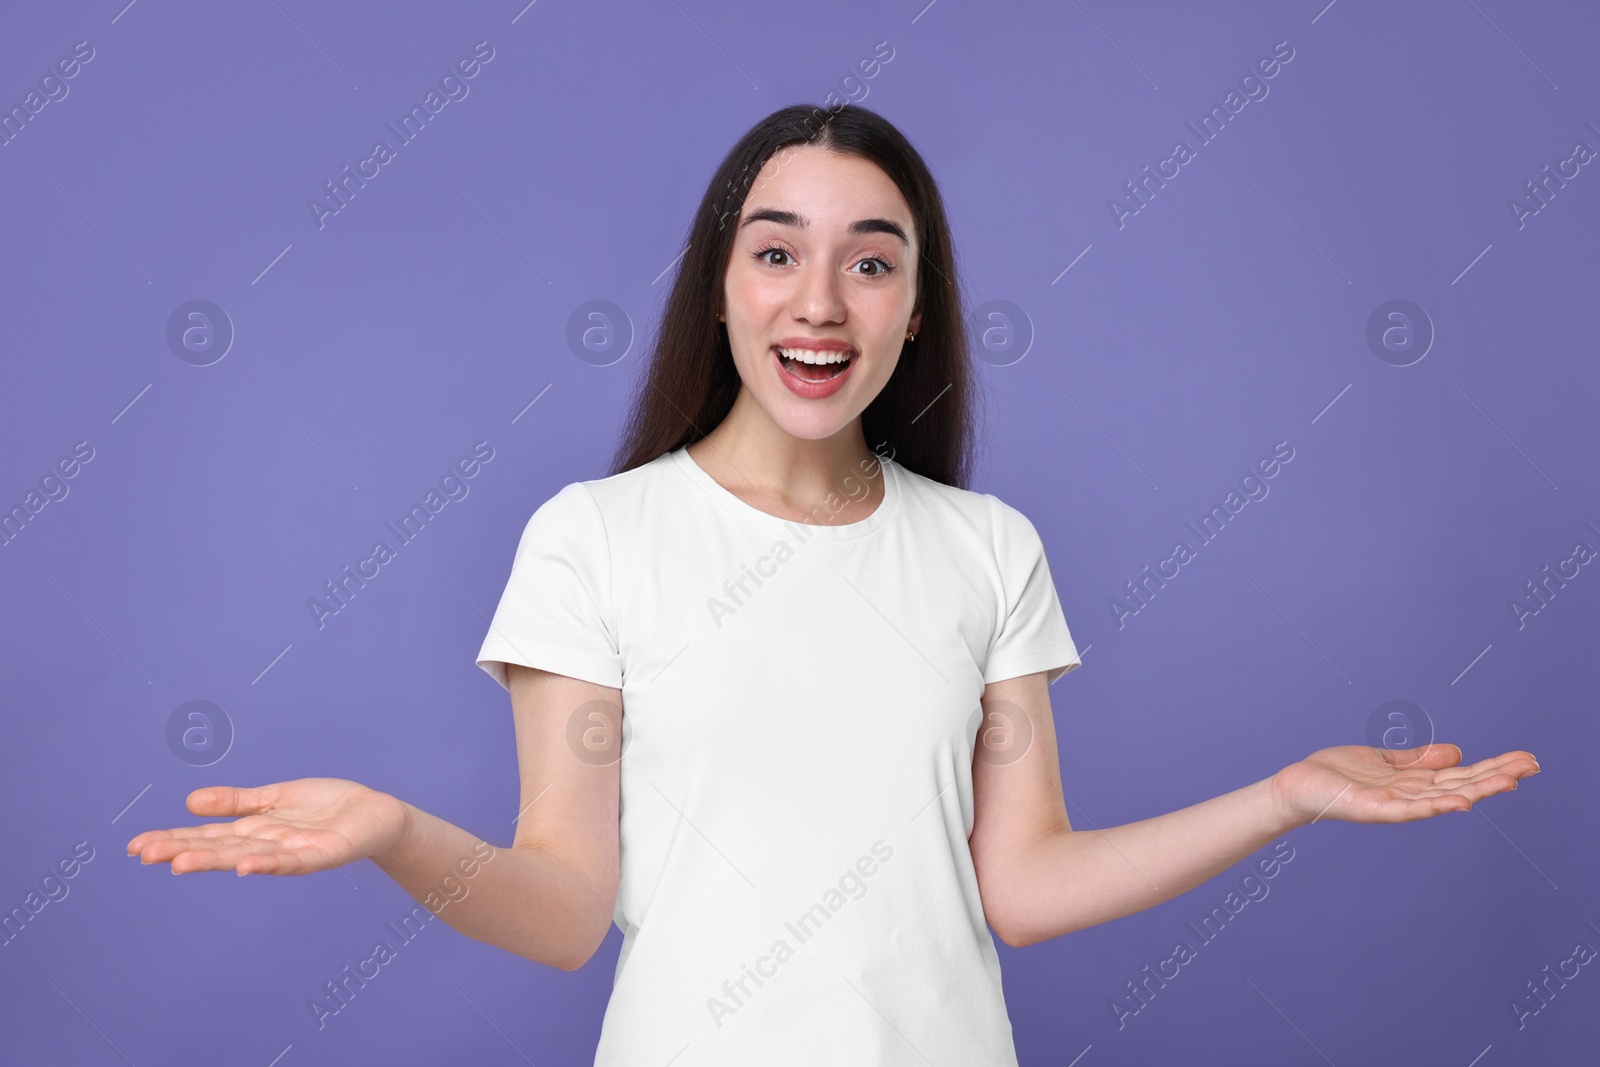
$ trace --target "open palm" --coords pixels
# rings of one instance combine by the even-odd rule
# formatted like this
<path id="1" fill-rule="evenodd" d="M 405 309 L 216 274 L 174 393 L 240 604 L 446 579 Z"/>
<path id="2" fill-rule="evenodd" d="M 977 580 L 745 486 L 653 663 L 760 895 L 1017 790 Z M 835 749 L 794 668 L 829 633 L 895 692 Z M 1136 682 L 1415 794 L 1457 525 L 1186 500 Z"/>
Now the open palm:
<path id="1" fill-rule="evenodd" d="M 233 821 L 140 833 L 127 844 L 128 855 L 138 854 L 144 863 L 169 862 L 174 874 L 206 870 L 233 870 L 241 875 L 255 873 L 294 875 L 335 868 L 375 854 L 391 845 L 403 832 L 406 820 L 405 804 L 394 797 L 349 780 L 333 778 L 306 778 L 256 787 L 213 786 L 197 789 L 187 796 L 187 809 L 195 815 L 233 817 Z"/>
<path id="2" fill-rule="evenodd" d="M 1273 785 L 1286 806 L 1309 821 L 1328 818 L 1371 823 L 1413 821 L 1452 811 L 1464 811 L 1484 797 L 1516 788 L 1519 779 L 1539 772 L 1538 762 L 1530 752 L 1516 750 L 1460 767 L 1461 751 L 1455 744 L 1435 743 L 1417 749 L 1391 750 L 1356 744 L 1323 748 L 1275 775 Z"/>

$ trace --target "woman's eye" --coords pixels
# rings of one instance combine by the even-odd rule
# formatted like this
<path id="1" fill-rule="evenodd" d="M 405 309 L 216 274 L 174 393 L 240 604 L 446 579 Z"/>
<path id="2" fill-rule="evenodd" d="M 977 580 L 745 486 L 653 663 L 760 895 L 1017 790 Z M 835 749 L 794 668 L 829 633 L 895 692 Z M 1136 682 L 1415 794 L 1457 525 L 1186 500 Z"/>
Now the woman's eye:
<path id="1" fill-rule="evenodd" d="M 781 266 L 792 265 L 792 255 L 783 248 L 772 246 L 760 250 L 754 253 L 755 258 L 771 266 Z M 868 277 L 875 277 L 887 275 L 897 269 L 894 265 L 879 257 L 867 257 L 858 262 L 857 266 L 864 264 L 876 264 L 875 268 L 865 272 L 856 271 Z M 784 261 L 776 262 L 768 257 L 775 255 L 784 257 Z"/>

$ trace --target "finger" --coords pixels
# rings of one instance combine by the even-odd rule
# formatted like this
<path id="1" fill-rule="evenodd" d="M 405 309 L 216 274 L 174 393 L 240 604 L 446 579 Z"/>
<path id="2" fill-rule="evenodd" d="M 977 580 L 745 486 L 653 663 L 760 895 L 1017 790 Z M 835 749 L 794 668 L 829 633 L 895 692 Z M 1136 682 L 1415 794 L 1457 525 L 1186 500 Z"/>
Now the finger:
<path id="1" fill-rule="evenodd" d="M 288 849 L 281 848 L 269 853 L 254 854 L 241 859 L 235 867 L 236 873 L 242 876 L 250 874 L 297 875 L 312 873 L 329 867 L 325 857 L 312 848 Z"/>
<path id="2" fill-rule="evenodd" d="M 1442 783 L 1435 780 L 1429 775 L 1424 777 L 1398 779 L 1384 783 L 1383 787 L 1403 799 L 1424 799 L 1450 794 L 1459 788 L 1459 783 Z"/>
<path id="3" fill-rule="evenodd" d="M 148 830 L 132 840 L 128 842 L 128 854 L 137 853 L 156 841 L 195 837 L 223 837 L 232 833 L 237 833 L 246 828 L 247 819 L 233 822 L 203 822 L 199 825 L 176 825 L 165 830 Z"/>
<path id="4" fill-rule="evenodd" d="M 272 842 L 249 839 L 242 839 L 237 842 L 215 846 L 209 844 L 197 845 L 180 851 L 170 857 L 169 862 L 174 874 L 187 873 L 204 870 L 235 870 L 238 864 L 250 856 L 262 854 L 269 856 L 279 851 L 279 846 Z"/>
<path id="5" fill-rule="evenodd" d="M 1383 821 L 1407 821 L 1452 811 L 1467 811 L 1478 801 L 1488 796 L 1517 789 L 1516 778 L 1502 772 L 1489 772 L 1477 780 L 1428 791 L 1415 797 L 1382 798 L 1374 801 L 1376 812 L 1383 814 Z"/>
<path id="6" fill-rule="evenodd" d="M 1455 787 L 1455 795 L 1464 796 L 1471 804 L 1488 796 L 1518 789 L 1517 778 L 1507 773 L 1496 773 L 1485 777 L 1480 781 L 1469 783 Z"/>
<path id="7" fill-rule="evenodd" d="M 1468 778 L 1444 781 L 1407 777 L 1388 782 L 1382 787 L 1390 795 L 1374 794 L 1379 802 L 1395 799 L 1404 801 L 1423 800 L 1456 795 L 1462 796 L 1470 802 L 1487 795 L 1515 788 L 1516 778 L 1503 771 L 1490 769 Z"/>
<path id="8" fill-rule="evenodd" d="M 281 825 L 279 821 L 264 816 L 252 817 L 232 822 L 222 822 L 183 827 L 145 831 L 128 842 L 127 851 L 130 856 L 141 853 L 147 848 L 158 841 L 182 840 L 237 835 L 243 831 L 265 834 L 267 829 Z"/>
<path id="9" fill-rule="evenodd" d="M 139 850 L 138 856 L 146 862 L 164 862 L 187 848 L 220 848 L 231 845 L 242 845 L 258 840 L 271 842 L 273 838 L 263 838 L 253 833 L 175 833 L 169 837 L 164 837 L 150 843 Z"/>
<path id="10" fill-rule="evenodd" d="M 1482 760 L 1465 767 L 1451 769 L 1438 774 L 1435 780 L 1441 784 L 1476 778 L 1487 772 L 1502 771 L 1519 778 L 1540 772 L 1538 762 L 1531 753 L 1519 750 Z"/>
<path id="11" fill-rule="evenodd" d="M 127 855 L 132 856 L 137 854 L 143 849 L 167 831 L 144 831 L 130 839 L 126 846 Z"/>
<path id="12" fill-rule="evenodd" d="M 1470 806 L 1470 800 L 1457 794 L 1444 794 L 1434 797 L 1376 799 L 1369 810 L 1357 817 L 1357 821 L 1394 823 L 1420 820 L 1453 811 L 1466 811 Z"/>
<path id="13" fill-rule="evenodd" d="M 1520 768 L 1512 764 L 1509 769 L 1505 767 L 1487 769 L 1480 773 L 1463 779 L 1436 782 L 1435 787 L 1448 792 L 1460 792 L 1466 789 L 1478 787 L 1487 782 L 1495 781 L 1509 788 L 1515 788 L 1517 783 L 1523 775 Z"/>
<path id="14" fill-rule="evenodd" d="M 149 830 L 141 833 L 128 842 L 127 851 L 130 856 L 141 853 L 155 843 L 201 836 L 202 827 L 197 826 Z"/>
<path id="15" fill-rule="evenodd" d="M 167 861 L 186 850 L 213 848 L 242 845 L 259 839 L 236 834 L 207 836 L 195 835 L 177 835 L 148 843 L 138 854 L 142 862 L 147 864 Z"/>
<path id="16" fill-rule="evenodd" d="M 187 808 L 192 814 L 235 817 L 262 813 L 276 801 L 278 794 L 277 784 L 259 787 L 213 786 L 200 788 L 191 792 L 186 799 Z"/>
<path id="17" fill-rule="evenodd" d="M 1429 769 L 1437 770 L 1454 766 L 1459 763 L 1462 753 L 1457 745 L 1437 742 L 1413 749 L 1380 749 L 1376 750 L 1387 762 L 1398 769 L 1407 770 Z"/>

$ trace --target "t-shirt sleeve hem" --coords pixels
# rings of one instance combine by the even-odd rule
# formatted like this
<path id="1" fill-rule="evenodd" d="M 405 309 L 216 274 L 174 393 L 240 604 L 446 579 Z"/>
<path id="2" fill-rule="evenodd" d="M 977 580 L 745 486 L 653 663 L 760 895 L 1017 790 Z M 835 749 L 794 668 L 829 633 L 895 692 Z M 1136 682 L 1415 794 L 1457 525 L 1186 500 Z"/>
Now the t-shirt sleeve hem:
<path id="1" fill-rule="evenodd" d="M 509 692 L 506 664 L 513 663 L 554 673 L 612 688 L 622 688 L 622 676 L 620 664 L 558 647 L 523 641 L 514 647 L 508 642 L 491 638 L 482 646 L 475 663 Z"/>
<path id="2" fill-rule="evenodd" d="M 1060 677 L 1081 665 L 1081 659 L 1073 641 L 1066 641 L 999 656 L 992 657 L 986 665 L 983 676 L 984 685 L 1041 671 L 1048 671 L 1047 682 L 1052 683 Z"/>

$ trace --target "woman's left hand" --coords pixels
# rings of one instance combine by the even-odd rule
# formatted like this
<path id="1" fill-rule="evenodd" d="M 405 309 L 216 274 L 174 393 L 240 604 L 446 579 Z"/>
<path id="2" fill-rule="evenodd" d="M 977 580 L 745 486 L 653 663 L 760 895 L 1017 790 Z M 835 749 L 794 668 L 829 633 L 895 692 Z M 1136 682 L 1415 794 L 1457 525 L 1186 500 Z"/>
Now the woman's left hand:
<path id="1" fill-rule="evenodd" d="M 1530 752 L 1516 750 L 1460 767 L 1461 751 L 1455 744 L 1437 742 L 1417 749 L 1384 749 L 1363 745 L 1326 747 L 1276 773 L 1271 780 L 1274 796 L 1304 824 L 1327 818 L 1366 823 L 1404 822 L 1427 818 L 1446 812 L 1469 810 L 1475 800 L 1516 788 L 1519 779 L 1540 772 L 1538 762 Z"/>

